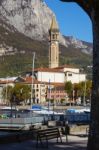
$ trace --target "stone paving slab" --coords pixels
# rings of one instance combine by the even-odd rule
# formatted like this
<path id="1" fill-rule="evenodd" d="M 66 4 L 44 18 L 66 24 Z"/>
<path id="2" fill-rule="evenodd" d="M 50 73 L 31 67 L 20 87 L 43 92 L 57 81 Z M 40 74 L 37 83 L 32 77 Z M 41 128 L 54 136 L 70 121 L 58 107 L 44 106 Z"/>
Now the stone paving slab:
<path id="1" fill-rule="evenodd" d="M 66 138 L 64 137 L 62 137 L 63 143 L 56 143 L 56 140 L 51 140 L 49 141 L 49 145 L 48 149 L 51 150 L 86 150 L 87 141 L 87 137 L 77 136 L 73 135 L 75 136 L 69 136 L 68 139 L 68 143 L 66 143 Z M 38 148 L 36 148 L 36 142 L 31 140 L 28 141 L 26 141 L 18 143 L 2 144 L 0 146 L 0 150 L 38 150 L 36 149 L 40 150 L 47 149 L 47 148 L 44 144 L 44 147 L 41 147 L 40 143 Z"/>

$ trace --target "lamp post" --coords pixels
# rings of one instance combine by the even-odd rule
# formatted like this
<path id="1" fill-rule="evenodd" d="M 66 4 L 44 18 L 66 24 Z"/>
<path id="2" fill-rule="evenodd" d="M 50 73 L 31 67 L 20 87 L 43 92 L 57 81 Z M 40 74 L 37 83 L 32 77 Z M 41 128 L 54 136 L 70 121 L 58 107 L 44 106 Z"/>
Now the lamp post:
<path id="1" fill-rule="evenodd" d="M 34 94 L 33 84 L 34 80 L 33 78 L 34 76 L 34 66 L 35 56 L 35 52 L 33 52 L 33 56 L 32 65 L 32 77 L 31 90 L 31 102 L 30 109 L 32 109 L 32 102 Z"/>
<path id="2" fill-rule="evenodd" d="M 6 94 L 5 99 L 5 103 L 7 103 L 8 95 L 8 77 L 6 77 Z"/>
<path id="3" fill-rule="evenodd" d="M 56 89 L 54 84 L 54 93 L 53 106 L 53 116 L 54 114 L 54 108 L 56 97 Z"/>
<path id="4" fill-rule="evenodd" d="M 84 93 L 83 102 L 83 106 L 85 106 L 86 94 L 86 77 L 85 75 L 85 80 L 84 89 Z"/>
<path id="5" fill-rule="evenodd" d="M 73 101 L 73 106 L 74 104 L 74 98 L 75 94 L 74 87 L 74 83 L 72 87 L 72 91 Z"/>
<path id="6" fill-rule="evenodd" d="M 16 94 L 13 92 L 11 100 L 11 119 L 13 116 L 13 109 L 12 108 L 14 103 L 15 107 L 15 119 L 16 117 Z"/>
<path id="7" fill-rule="evenodd" d="M 15 107 L 15 119 L 16 117 L 16 95 L 17 94 L 13 93 L 13 100 Z"/>
<path id="8" fill-rule="evenodd" d="M 5 101 L 5 105 L 7 102 L 7 91 L 8 93 L 7 86 L 7 80 L 6 83 L 6 94 L 5 98 L 6 96 Z"/>
<path id="9" fill-rule="evenodd" d="M 49 87 L 48 88 L 49 92 L 48 105 L 48 121 L 49 119 L 49 113 L 50 105 L 51 93 L 51 89 L 50 82 L 50 78 L 49 81 Z"/>

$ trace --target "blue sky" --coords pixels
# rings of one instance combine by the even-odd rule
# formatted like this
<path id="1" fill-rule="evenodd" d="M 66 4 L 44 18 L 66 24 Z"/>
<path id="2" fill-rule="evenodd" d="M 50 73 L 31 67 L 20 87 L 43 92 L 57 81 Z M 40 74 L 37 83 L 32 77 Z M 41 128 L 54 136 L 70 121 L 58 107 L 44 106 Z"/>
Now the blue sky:
<path id="1" fill-rule="evenodd" d="M 92 27 L 90 19 L 84 11 L 75 3 L 64 3 L 59 1 L 61 0 L 45 0 L 45 1 L 49 7 L 50 8 L 52 9 L 56 16 L 59 26 L 61 33 L 64 35 L 76 37 L 78 39 L 90 42 L 92 42 Z"/>

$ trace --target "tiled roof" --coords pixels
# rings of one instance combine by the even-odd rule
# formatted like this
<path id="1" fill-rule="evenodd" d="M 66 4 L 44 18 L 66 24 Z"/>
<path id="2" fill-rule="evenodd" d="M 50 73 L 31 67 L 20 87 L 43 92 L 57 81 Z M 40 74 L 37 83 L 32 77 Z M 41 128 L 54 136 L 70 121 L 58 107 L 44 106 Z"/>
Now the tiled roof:
<path id="1" fill-rule="evenodd" d="M 24 77 L 24 82 L 21 82 L 27 84 L 32 84 L 32 77 L 26 77 L 25 79 Z M 33 79 L 33 84 L 44 84 L 49 85 L 49 82 L 46 82 L 42 81 L 44 82 L 40 81 L 39 81 L 35 79 Z M 64 83 L 58 83 L 50 82 L 51 85 L 58 86 L 64 86 Z"/>
<path id="2" fill-rule="evenodd" d="M 65 64 L 65 65 L 60 66 L 53 69 L 60 69 L 69 68 L 78 69 L 80 69 L 75 67 L 75 66 Z"/>
<path id="3" fill-rule="evenodd" d="M 80 68 L 77 68 L 71 65 L 65 65 L 67 64 L 54 68 L 37 68 L 33 71 L 37 71 L 48 72 L 63 72 L 63 69 L 66 68 L 78 69 Z"/>
<path id="4" fill-rule="evenodd" d="M 60 70 L 61 69 L 55 68 L 38 68 L 36 69 L 35 70 L 35 71 L 48 72 L 64 72 Z"/>
<path id="5" fill-rule="evenodd" d="M 34 84 L 38 84 L 41 83 L 37 80 L 35 79 L 34 78 L 32 82 L 32 77 L 27 77 L 23 79 L 25 80 L 21 83 L 33 84 L 31 83 L 33 82 Z"/>
<path id="6" fill-rule="evenodd" d="M 10 79 L 9 81 L 5 80 L 0 80 L 0 84 L 5 84 L 14 83 L 13 79 L 12 82 Z"/>

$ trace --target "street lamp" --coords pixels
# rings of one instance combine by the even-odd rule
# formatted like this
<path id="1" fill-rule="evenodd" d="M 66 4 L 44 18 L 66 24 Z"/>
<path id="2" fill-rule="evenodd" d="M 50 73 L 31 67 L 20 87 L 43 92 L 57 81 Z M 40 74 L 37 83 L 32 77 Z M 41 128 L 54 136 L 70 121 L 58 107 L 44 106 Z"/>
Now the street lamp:
<path id="1" fill-rule="evenodd" d="M 5 102 L 7 105 L 8 93 L 8 78 L 10 77 L 6 77 L 6 91 Z"/>
<path id="2" fill-rule="evenodd" d="M 32 78 L 31 91 L 31 103 L 30 107 L 31 107 L 30 109 L 32 109 L 32 105 L 33 96 L 34 96 L 33 83 L 34 79 L 33 81 L 34 73 L 34 66 L 35 56 L 35 52 L 33 52 L 33 56 L 32 65 Z"/>
<path id="3" fill-rule="evenodd" d="M 85 76 L 85 80 L 84 89 L 84 93 L 83 102 L 83 106 L 85 106 L 86 94 L 86 74 Z"/>
<path id="4" fill-rule="evenodd" d="M 50 78 L 49 81 L 49 89 L 48 87 L 49 91 L 49 95 L 48 104 L 48 110 L 49 112 L 50 105 L 51 93 L 51 89 L 50 82 Z"/>
<path id="5" fill-rule="evenodd" d="M 14 103 L 15 107 L 15 119 L 16 117 L 16 95 L 13 91 L 12 97 L 10 103 L 11 101 L 11 119 L 13 116 L 13 111 L 12 108 Z"/>

